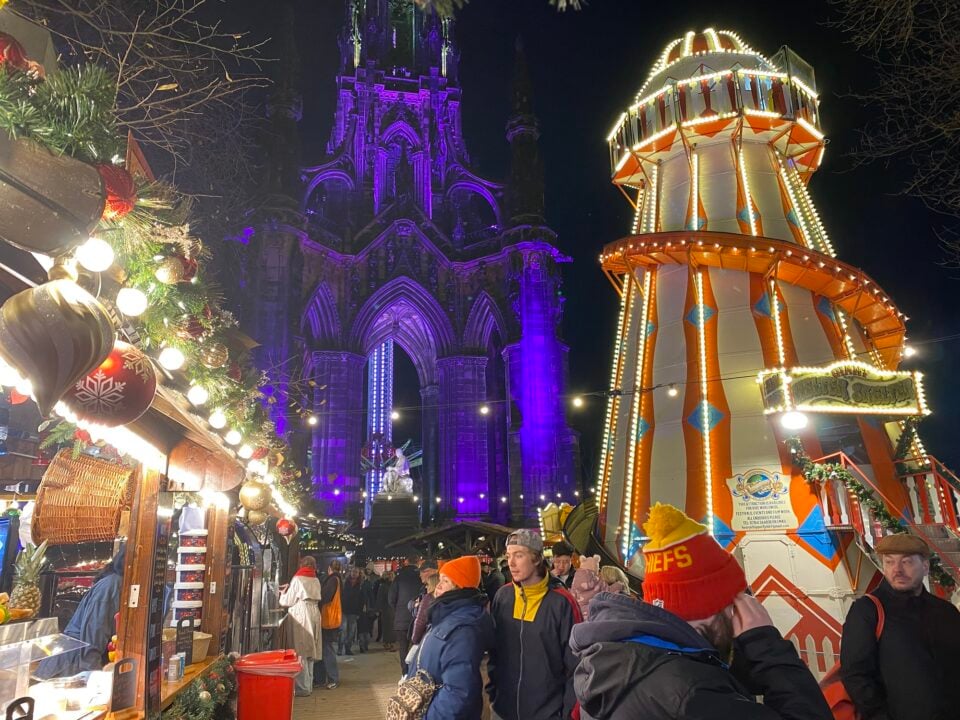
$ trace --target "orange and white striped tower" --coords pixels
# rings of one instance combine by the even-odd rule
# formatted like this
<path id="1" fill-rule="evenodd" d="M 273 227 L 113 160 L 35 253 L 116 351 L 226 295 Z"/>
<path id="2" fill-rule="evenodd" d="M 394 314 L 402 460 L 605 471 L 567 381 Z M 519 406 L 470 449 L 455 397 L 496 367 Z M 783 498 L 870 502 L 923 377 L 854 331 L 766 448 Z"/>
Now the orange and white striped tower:
<path id="1" fill-rule="evenodd" d="M 786 46 L 769 59 L 749 47 L 733 32 L 709 30 L 688 33 L 667 46 L 637 96 L 608 135 L 613 182 L 636 209 L 631 236 L 605 246 L 599 261 L 622 299 L 598 481 L 599 533 L 606 547 L 637 575 L 643 518 L 653 501 L 670 502 L 708 525 L 718 542 L 737 551 L 752 582 L 773 571 L 814 600 L 826 617 L 842 618 L 848 598 L 861 582 L 854 570 L 860 555 L 852 544 L 827 532 L 817 496 L 794 469 L 784 439 L 797 433 L 812 458 L 840 449 L 857 454 L 861 469 L 898 503 L 908 503 L 894 470 L 893 449 L 904 416 L 925 413 L 918 374 L 897 372 L 905 334 L 903 314 L 862 270 L 838 260 L 806 186 L 823 159 L 825 145 L 813 69 Z M 785 431 L 782 420 L 811 421 L 802 430 Z"/>

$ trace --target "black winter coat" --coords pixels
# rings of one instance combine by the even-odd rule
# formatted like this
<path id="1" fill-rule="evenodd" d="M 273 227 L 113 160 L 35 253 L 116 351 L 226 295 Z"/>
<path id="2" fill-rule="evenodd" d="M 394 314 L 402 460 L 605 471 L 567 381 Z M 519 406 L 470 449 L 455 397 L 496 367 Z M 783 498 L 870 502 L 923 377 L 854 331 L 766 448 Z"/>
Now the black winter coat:
<path id="1" fill-rule="evenodd" d="M 359 615 L 364 609 L 365 604 L 364 600 L 363 585 L 361 579 L 355 582 L 350 579 L 344 580 L 341 592 L 341 599 L 342 613 L 345 615 Z"/>
<path id="2" fill-rule="evenodd" d="M 861 598 L 853 604 L 844 623 L 841 647 L 841 677 L 849 695 L 866 720 L 951 720 L 960 716 L 960 612 L 951 604 L 935 597 L 925 590 L 918 596 L 906 595 L 895 590 L 884 581 L 873 593 L 884 607 L 885 623 L 879 643 L 875 639 L 877 616 L 875 605 L 869 598 Z"/>
<path id="3" fill-rule="evenodd" d="M 556 578 L 550 576 L 546 593 L 532 622 L 514 619 L 516 585 L 512 582 L 501 587 L 495 596 L 490 609 L 496 628 L 496 644 L 490 655 L 487 666 L 489 679 L 487 688 L 494 711 L 504 720 L 568 720 L 575 704 L 571 680 L 576 661 L 569 647 L 570 630 L 582 619 L 579 607 L 574 599 Z"/>
<path id="4" fill-rule="evenodd" d="M 407 633 L 412 625 L 413 619 L 408 606 L 411 600 L 415 599 L 424 589 L 419 577 L 419 572 L 416 567 L 408 565 L 397 571 L 395 579 L 389 591 L 388 601 L 394 612 L 394 627 L 397 632 Z"/>
<path id="5" fill-rule="evenodd" d="M 592 598 L 589 620 L 574 627 L 570 644 L 579 661 L 573 680 L 583 720 L 832 720 L 832 715 L 813 676 L 800 659 L 793 645 L 771 626 L 749 630 L 734 641 L 734 665 L 728 669 L 714 650 L 688 623 L 660 608 L 633 600 L 628 596 L 603 592 Z M 763 695 L 764 704 L 757 703 L 753 695 Z"/>
<path id="6" fill-rule="evenodd" d="M 499 570 L 494 569 L 488 574 L 482 577 L 481 583 L 484 592 L 487 596 L 491 603 L 499 588 L 505 584 L 504 578 Z"/>

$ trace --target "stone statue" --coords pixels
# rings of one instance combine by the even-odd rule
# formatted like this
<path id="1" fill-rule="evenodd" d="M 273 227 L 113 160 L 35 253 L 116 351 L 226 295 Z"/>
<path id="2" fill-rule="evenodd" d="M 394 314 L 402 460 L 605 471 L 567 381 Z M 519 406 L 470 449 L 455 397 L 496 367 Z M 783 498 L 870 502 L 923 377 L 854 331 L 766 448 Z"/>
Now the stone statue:
<path id="1" fill-rule="evenodd" d="M 399 495 L 413 495 L 413 481 L 410 472 L 410 464 L 401 448 L 397 448 L 395 452 L 395 458 L 393 462 L 384 472 L 384 478 L 380 494 Z"/>

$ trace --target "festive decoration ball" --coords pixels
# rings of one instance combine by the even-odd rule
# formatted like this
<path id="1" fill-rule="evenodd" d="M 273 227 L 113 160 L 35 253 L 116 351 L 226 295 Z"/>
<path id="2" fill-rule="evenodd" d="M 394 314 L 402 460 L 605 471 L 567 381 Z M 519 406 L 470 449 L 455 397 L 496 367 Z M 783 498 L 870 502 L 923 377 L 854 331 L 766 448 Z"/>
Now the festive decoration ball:
<path id="1" fill-rule="evenodd" d="M 205 703 L 211 701 L 212 697 L 211 693 L 207 690 L 203 690 L 198 693 L 198 697 L 200 701 Z"/>
<path id="2" fill-rule="evenodd" d="M 141 350 L 123 341 L 116 341 L 114 348 L 103 363 L 82 378 L 64 394 L 62 400 L 79 419 L 113 428 L 136 421 L 149 408 L 156 394 L 157 378 L 152 362 Z"/>
<path id="3" fill-rule="evenodd" d="M 257 460 L 262 460 L 269 452 L 269 448 L 262 446 L 258 446 L 254 451 L 252 455 L 252 459 Z"/>
<path id="4" fill-rule="evenodd" d="M 184 268 L 184 275 L 183 282 L 190 282 L 196 275 L 199 268 L 199 262 L 194 258 L 181 256 L 180 260 Z"/>
<path id="5" fill-rule="evenodd" d="M 225 685 L 222 683 L 218 683 L 216 688 L 218 693 L 222 693 L 225 692 Z"/>
<path id="6" fill-rule="evenodd" d="M 178 337 L 184 340 L 195 340 L 199 339 L 205 334 L 206 330 L 204 326 L 196 316 L 184 316 L 178 322 L 175 331 Z"/>
<path id="7" fill-rule="evenodd" d="M 108 164 L 98 164 L 96 168 L 103 182 L 106 198 L 103 214 L 103 218 L 107 220 L 116 220 L 128 214 L 134 207 L 137 200 L 136 187 L 133 177 L 126 169 L 119 166 Z"/>
<path id="8" fill-rule="evenodd" d="M 286 537 L 291 535 L 295 532 L 296 528 L 295 524 L 290 520 L 286 518 L 278 520 L 276 527 L 279 534 Z"/>
<path id="9" fill-rule="evenodd" d="M 0 68 L 7 69 L 16 69 L 40 77 L 44 76 L 43 66 L 34 61 L 29 60 L 23 46 L 12 36 L 6 33 L 0 33 Z M 0 1 L 0 9 L 7 3 Z"/>
<path id="10" fill-rule="evenodd" d="M 162 283 L 168 285 L 174 285 L 185 281 L 185 268 L 180 256 L 168 256 L 161 260 L 154 272 L 155 277 Z"/>
<path id="11" fill-rule="evenodd" d="M 200 360 L 203 365 L 210 369 L 222 368 L 229 361 L 229 352 L 226 346 L 221 343 L 214 342 L 201 349 L 200 354 Z"/>
<path id="12" fill-rule="evenodd" d="M 228 375 L 233 381 L 240 382 L 242 378 L 242 370 L 239 364 L 235 362 L 232 362 L 228 370 Z"/>
<path id="13" fill-rule="evenodd" d="M 246 515 L 247 520 L 249 525 L 259 525 L 265 522 L 267 518 L 267 514 L 259 510 L 249 510 Z"/>
<path id="14" fill-rule="evenodd" d="M 42 415 L 47 416 L 65 391 L 103 362 L 114 348 L 115 332 L 107 310 L 90 294 L 69 280 L 56 280 L 21 292 L 8 299 L 0 309 L 0 357 L 32 383 L 32 391 Z"/>
<path id="15" fill-rule="evenodd" d="M 248 510 L 253 511 L 259 511 L 266 507 L 270 501 L 271 493 L 269 488 L 261 483 L 252 480 L 244 483 L 239 492 L 239 497 L 241 505 Z"/>

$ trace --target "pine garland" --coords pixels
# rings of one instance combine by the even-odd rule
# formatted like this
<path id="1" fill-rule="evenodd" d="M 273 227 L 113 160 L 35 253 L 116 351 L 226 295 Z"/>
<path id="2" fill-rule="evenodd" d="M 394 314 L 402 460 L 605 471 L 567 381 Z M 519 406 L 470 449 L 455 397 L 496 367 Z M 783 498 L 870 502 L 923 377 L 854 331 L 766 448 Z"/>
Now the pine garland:
<path id="1" fill-rule="evenodd" d="M 877 499 L 871 490 L 862 483 L 846 468 L 839 465 L 813 462 L 805 453 L 799 437 L 790 437 L 785 442 L 793 457 L 794 464 L 798 466 L 807 482 L 811 484 L 828 482 L 832 480 L 839 481 L 856 497 L 859 504 L 868 508 L 870 515 L 875 518 L 883 528 L 893 534 L 909 533 L 907 525 L 891 513 L 883 502 Z M 943 567 L 938 556 L 933 554 L 930 560 L 930 578 L 946 591 L 952 591 L 956 586 L 956 581 Z"/>
<path id="2" fill-rule="evenodd" d="M 142 182 L 138 188 L 135 209 L 117 220 L 101 220 L 96 233 L 112 245 L 124 285 L 142 290 L 148 297 L 147 311 L 119 328 L 129 341 L 150 352 L 168 346 L 178 348 L 187 358 L 181 373 L 188 384 L 200 384 L 210 393 L 204 412 L 221 409 L 230 428 L 239 431 L 248 445 L 288 454 L 284 443 L 277 437 L 260 389 L 268 378 L 251 364 L 248 353 L 234 354 L 224 367 L 207 367 L 201 361 L 201 354 L 215 344 L 230 348 L 237 320 L 221 307 L 221 293 L 203 277 L 202 263 L 210 258 L 201 241 L 189 232 L 191 201 L 163 182 Z M 109 163 L 124 155 L 125 143 L 117 131 L 114 113 L 115 89 L 113 78 L 103 69 L 93 65 L 57 70 L 42 79 L 6 65 L 0 65 L 0 129 L 15 139 L 25 137 L 51 150 L 86 162 Z M 297 507 L 308 494 L 297 464 L 287 459 L 279 468 L 279 490 L 287 502 Z M 198 271 L 191 281 L 165 284 L 156 278 L 159 261 L 171 257 L 181 257 L 197 263 Z M 50 430 L 46 446 L 72 444 L 76 453 L 83 449 L 86 442 L 78 428 L 63 420 Z"/>
<path id="3" fill-rule="evenodd" d="M 230 657 L 223 657 L 214 662 L 207 673 L 195 680 L 179 692 L 172 705 L 161 714 L 162 720 L 212 720 L 216 717 L 224 717 L 222 710 L 237 689 L 236 672 L 234 666 L 235 655 Z M 225 717 L 233 717 L 231 713 Z"/>
<path id="4" fill-rule="evenodd" d="M 415 0 L 415 2 L 422 10 L 431 10 L 436 12 L 442 17 L 451 17 L 455 11 L 460 9 L 467 4 L 468 0 Z M 558 11 L 562 12 L 568 9 L 579 10 L 586 4 L 585 0 L 548 0 L 550 6 L 556 7 Z"/>

